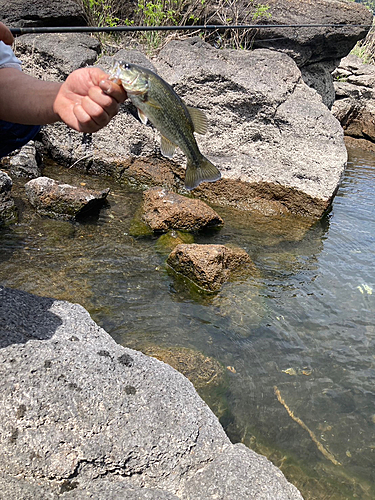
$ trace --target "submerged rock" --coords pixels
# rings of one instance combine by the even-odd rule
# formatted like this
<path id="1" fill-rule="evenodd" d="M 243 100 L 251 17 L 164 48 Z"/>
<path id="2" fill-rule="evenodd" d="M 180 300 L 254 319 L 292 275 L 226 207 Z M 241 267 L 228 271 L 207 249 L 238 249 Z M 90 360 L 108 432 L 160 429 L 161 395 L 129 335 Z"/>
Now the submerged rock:
<path id="1" fill-rule="evenodd" d="M 171 229 L 192 232 L 196 232 L 206 228 L 223 226 L 224 222 L 220 216 L 210 207 L 204 202 L 200 200 L 188 198 L 167 190 L 158 188 L 152 188 L 143 193 L 143 212 L 142 219 L 154 232 L 165 232 Z"/>
<path id="2" fill-rule="evenodd" d="M 14 222 L 17 220 L 18 214 L 17 210 L 15 206 L 14 201 L 11 196 L 12 180 L 6 172 L 0 170 L 0 225 Z"/>
<path id="3" fill-rule="evenodd" d="M 159 252 L 165 252 L 169 253 L 178 245 L 183 243 L 188 244 L 194 243 L 194 236 L 190 233 L 179 231 L 171 230 L 166 233 L 162 234 L 158 239 L 156 243 L 156 247 Z"/>
<path id="4" fill-rule="evenodd" d="M 177 346 L 163 347 L 147 343 L 145 345 L 141 343 L 137 349 L 144 353 L 168 364 L 181 373 L 191 381 L 199 394 L 214 412 L 217 417 L 221 419 L 231 414 L 231 411 L 226 396 L 228 388 L 228 378 L 229 368 L 224 366 L 217 360 L 213 357 L 206 356 L 201 352 L 195 349 Z"/>
<path id="5" fill-rule="evenodd" d="M 0 287 L 0 424 L 2 431 L 0 438 L 0 484 L 3 498 L 94 499 L 179 499 L 187 500 L 225 498 L 238 500 L 251 498 L 287 500 L 302 500 L 302 496 L 268 460 L 240 444 L 232 445 L 215 416 L 197 394 L 192 384 L 182 375 L 166 364 L 133 350 L 118 345 L 106 332 L 93 322 L 88 313 L 79 305 L 36 296 Z"/>
<path id="6" fill-rule="evenodd" d="M 211 357 L 206 356 L 201 352 L 188 348 L 175 346 L 171 347 L 162 347 L 155 345 L 148 345 L 141 349 L 145 354 L 154 357 L 170 365 L 190 380 L 198 391 L 205 388 L 209 385 L 213 386 L 217 386 L 225 384 L 225 369 L 218 361 Z"/>
<path id="7" fill-rule="evenodd" d="M 66 219 L 74 219 L 78 217 L 100 209 L 109 194 L 109 188 L 101 191 L 96 191 L 81 187 L 77 187 L 62 183 L 46 177 L 39 177 L 28 182 L 25 186 L 26 194 L 30 202 L 41 215 Z"/>
<path id="8" fill-rule="evenodd" d="M 222 245 L 180 244 L 172 251 L 167 260 L 167 264 L 176 272 L 181 274 L 206 291 L 215 292 L 219 290 L 224 282 L 230 279 L 237 274 L 242 276 L 256 272 L 255 267 L 245 250 L 238 248 L 230 248 Z"/>

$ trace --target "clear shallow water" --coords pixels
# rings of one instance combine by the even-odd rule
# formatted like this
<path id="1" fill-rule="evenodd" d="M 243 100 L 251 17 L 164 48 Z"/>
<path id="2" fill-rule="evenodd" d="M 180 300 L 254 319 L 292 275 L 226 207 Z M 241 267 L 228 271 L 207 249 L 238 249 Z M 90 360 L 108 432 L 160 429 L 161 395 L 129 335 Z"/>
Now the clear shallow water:
<path id="1" fill-rule="evenodd" d="M 79 224 L 38 218 L 20 201 L 23 214 L 19 224 L 0 231 L 0 283 L 32 292 L 81 303 L 91 314 L 119 343 L 143 350 L 144 346 L 187 347 L 222 362 L 225 376 L 220 387 L 202 392 L 219 416 L 232 440 L 241 441 L 270 457 L 301 490 L 306 498 L 316 499 L 375 498 L 375 274 L 374 266 L 375 240 L 375 154 L 352 149 L 346 172 L 330 213 L 307 231 L 304 222 L 294 218 L 275 221 L 221 208 L 217 209 L 226 222 L 221 232 L 197 236 L 195 242 L 234 244 L 246 249 L 260 271 L 260 276 L 228 284 L 215 296 L 193 293 L 186 284 L 169 275 L 164 264 L 167 253 L 160 250 L 156 237 L 135 238 L 128 234 L 142 195 L 102 179 L 81 176 L 76 172 L 49 168 L 43 174 L 77 184 L 85 181 L 89 187 L 111 187 L 110 204 L 96 217 Z M 22 185 L 16 185 L 15 193 L 22 193 Z"/>

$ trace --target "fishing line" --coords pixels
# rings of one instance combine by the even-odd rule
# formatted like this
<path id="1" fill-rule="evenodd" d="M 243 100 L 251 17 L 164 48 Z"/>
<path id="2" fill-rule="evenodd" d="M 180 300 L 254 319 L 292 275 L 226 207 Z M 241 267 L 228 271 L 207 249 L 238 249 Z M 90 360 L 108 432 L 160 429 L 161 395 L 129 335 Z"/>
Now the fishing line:
<path id="1" fill-rule="evenodd" d="M 205 31 L 224 30 L 229 29 L 234 30 L 249 29 L 265 29 L 270 30 L 275 29 L 298 28 L 324 28 L 341 29 L 364 28 L 372 28 L 374 25 L 352 24 L 300 24 L 278 25 L 266 24 L 264 25 L 256 24 L 254 25 L 193 25 L 171 26 L 123 26 L 105 27 L 83 26 L 42 27 L 27 27 L 9 28 L 13 35 L 33 34 L 44 33 L 102 33 L 156 31 L 183 31 L 196 30 Z"/>

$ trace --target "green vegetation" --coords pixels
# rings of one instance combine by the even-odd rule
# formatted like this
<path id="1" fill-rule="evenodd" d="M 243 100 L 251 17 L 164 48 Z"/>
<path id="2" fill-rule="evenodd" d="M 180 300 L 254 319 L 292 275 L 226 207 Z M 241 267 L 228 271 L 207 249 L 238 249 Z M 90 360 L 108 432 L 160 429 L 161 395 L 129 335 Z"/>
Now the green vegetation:
<path id="1" fill-rule="evenodd" d="M 362 62 L 365 64 L 369 64 L 373 63 L 374 59 L 373 46 L 371 51 L 371 48 L 368 42 L 366 42 L 367 38 L 363 41 L 358 42 L 352 50 L 351 53 L 352 54 L 356 55 L 361 58 Z"/>
<path id="2" fill-rule="evenodd" d="M 84 8 L 89 25 L 101 27 L 113 27 L 119 24 L 120 19 L 114 14 L 116 10 L 111 1 L 112 0 L 82 0 L 82 4 Z"/>
<path id="3" fill-rule="evenodd" d="M 369 8 L 372 12 L 375 12 L 375 0 L 353 0 L 357 3 L 360 3 L 364 5 Z"/>
<path id="4" fill-rule="evenodd" d="M 129 3 L 122 0 L 80 0 L 86 13 L 88 24 L 95 26 L 107 26 L 111 27 L 119 25 L 151 26 L 215 24 L 248 24 L 257 20 L 271 17 L 268 6 L 255 0 L 250 0 L 245 7 L 241 7 L 236 0 L 138 0 L 135 10 L 130 10 Z M 224 39 L 224 44 L 237 48 L 248 48 L 251 44 L 252 35 L 251 30 L 236 31 L 228 30 L 223 34 L 205 34 L 209 40 L 220 38 L 220 46 Z M 155 31 L 141 32 L 137 35 L 146 42 L 147 47 L 151 50 L 159 48 L 165 39 L 169 36 L 169 32 Z"/>

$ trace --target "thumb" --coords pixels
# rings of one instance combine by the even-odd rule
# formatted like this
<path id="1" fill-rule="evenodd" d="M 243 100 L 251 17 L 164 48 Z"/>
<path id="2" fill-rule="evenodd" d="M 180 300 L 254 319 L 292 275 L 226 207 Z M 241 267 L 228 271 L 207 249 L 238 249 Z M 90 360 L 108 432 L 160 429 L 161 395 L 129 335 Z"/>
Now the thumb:
<path id="1" fill-rule="evenodd" d="M 1 22 L 0 23 L 0 40 L 4 42 L 6 45 L 10 45 L 13 43 L 14 39 L 12 34 L 10 30 Z"/>

